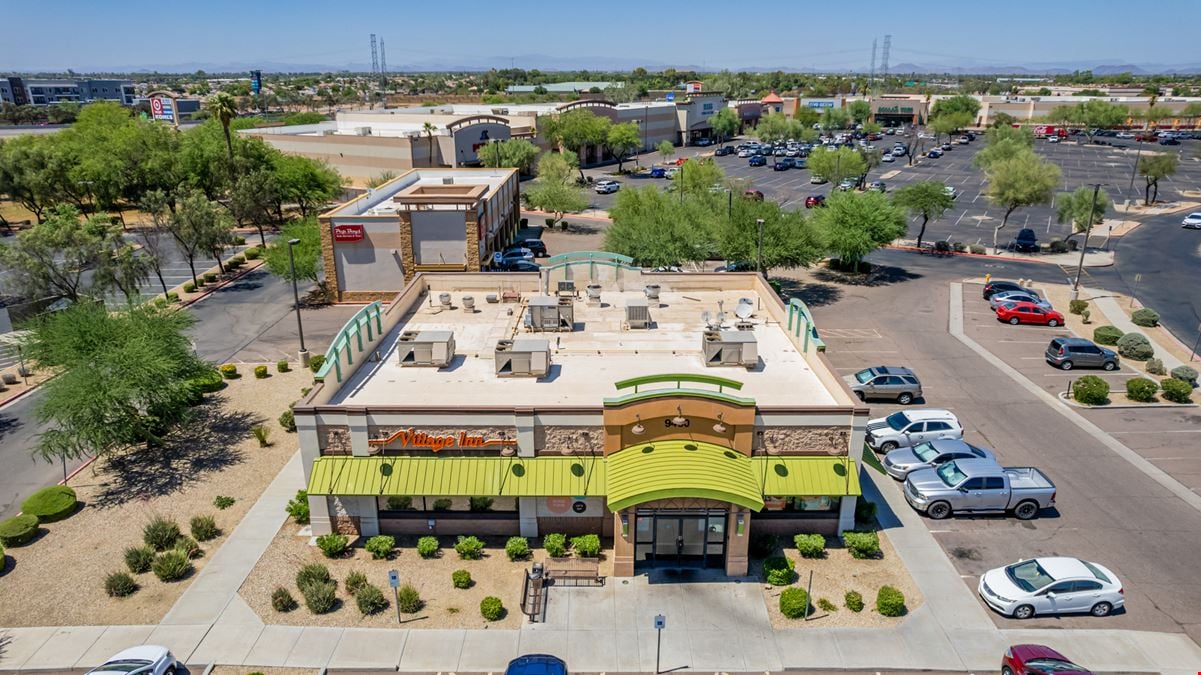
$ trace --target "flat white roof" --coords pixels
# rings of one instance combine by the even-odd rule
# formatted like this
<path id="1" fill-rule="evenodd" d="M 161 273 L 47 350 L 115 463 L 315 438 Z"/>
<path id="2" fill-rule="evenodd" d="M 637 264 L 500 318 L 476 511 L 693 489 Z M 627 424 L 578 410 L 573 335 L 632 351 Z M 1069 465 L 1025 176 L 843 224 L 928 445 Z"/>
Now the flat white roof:
<path id="1" fill-rule="evenodd" d="M 366 195 L 336 208 L 329 214 L 334 217 L 343 216 L 381 216 L 392 215 L 397 212 L 397 205 L 391 201 L 394 195 L 413 185 L 443 186 L 446 178 L 452 179 L 454 185 L 484 185 L 489 186 L 484 198 L 489 196 L 510 177 L 514 170 L 506 168 L 490 169 L 421 168 L 411 170 L 376 188 L 368 190 Z"/>
<path id="2" fill-rule="evenodd" d="M 531 332 L 522 326 L 527 302 L 540 294 L 522 293 L 522 303 L 486 303 L 486 292 L 452 293 L 453 310 L 440 311 L 436 287 L 392 330 L 380 346 L 381 360 L 365 362 L 331 399 L 329 405 L 447 405 L 600 406 L 604 398 L 618 395 L 614 382 L 649 374 L 684 373 L 722 376 L 745 383 L 738 395 L 755 399 L 758 404 L 808 406 L 839 405 L 806 358 L 798 352 L 781 326 L 768 318 L 766 310 L 757 309 L 751 318 L 760 364 L 755 368 L 705 366 L 702 349 L 703 311 L 717 316 L 720 301 L 726 314 L 725 326 L 733 331 L 734 311 L 740 297 L 759 302 L 753 290 L 662 292 L 659 308 L 652 300 L 649 308 L 653 329 L 623 329 L 627 300 L 645 298 L 642 291 L 602 290 L 603 306 L 590 306 L 582 297 L 574 302 L 574 321 L 578 330 L 571 332 Z M 494 350 L 498 340 L 546 339 L 550 343 L 552 370 L 544 379 L 495 376 Z M 396 341 L 401 331 L 434 331 L 453 331 L 457 357 L 448 368 L 400 367 Z M 473 295 L 476 312 L 468 315 L 461 308 L 463 295 Z"/>

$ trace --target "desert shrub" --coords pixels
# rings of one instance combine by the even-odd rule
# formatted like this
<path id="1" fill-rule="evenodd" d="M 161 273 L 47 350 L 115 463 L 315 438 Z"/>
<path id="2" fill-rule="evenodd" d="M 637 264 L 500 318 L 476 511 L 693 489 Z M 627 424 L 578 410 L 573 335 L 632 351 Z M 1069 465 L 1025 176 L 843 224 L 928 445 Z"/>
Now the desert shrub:
<path id="1" fill-rule="evenodd" d="M 195 390 L 201 393 L 213 393 L 226 387 L 222 373 L 217 370 L 212 371 L 194 378 L 189 381 Z"/>
<path id="2" fill-rule="evenodd" d="M 376 614 L 387 608 L 389 603 L 381 589 L 371 584 L 366 584 L 354 595 L 357 606 L 359 610 L 364 616 Z"/>
<path id="3" fill-rule="evenodd" d="M 138 585 L 130 574 L 123 572 L 115 572 L 106 576 L 104 584 L 106 594 L 111 597 L 125 597 L 131 595 L 138 589 Z"/>
<path id="4" fill-rule="evenodd" d="M 369 584 L 367 576 L 361 572 L 355 571 L 348 574 L 344 583 L 346 590 L 350 595 L 355 596 L 363 588 Z"/>
<path id="5" fill-rule="evenodd" d="M 246 244 L 246 238 L 240 235 L 234 236 L 234 246 L 241 246 Z"/>
<path id="6" fill-rule="evenodd" d="M 765 580 L 770 584 L 776 586 L 785 586 L 792 583 L 795 577 L 794 568 L 794 563 L 786 557 L 782 556 L 773 556 L 765 559 L 763 565 Z"/>
<path id="7" fill-rule="evenodd" d="M 969 253 L 980 255 L 986 253 L 986 247 L 981 244 L 972 244 L 968 246 Z"/>
<path id="8" fill-rule="evenodd" d="M 129 547 L 124 550 L 124 560 L 129 571 L 135 574 L 141 574 L 150 571 L 155 555 L 155 551 L 150 546 L 142 546 L 138 547 Z"/>
<path id="9" fill-rule="evenodd" d="M 438 498 L 440 499 L 435 499 L 432 506 L 434 511 L 446 511 L 450 509 L 453 504 L 452 500 L 447 498 Z"/>
<path id="10" fill-rule="evenodd" d="M 1131 379 L 1126 382 L 1126 394 L 1131 400 L 1141 402 L 1151 402 L 1154 398 L 1159 386 L 1155 381 L 1145 378 L 1138 377 Z"/>
<path id="11" fill-rule="evenodd" d="M 469 497 L 469 510 L 473 512 L 485 512 L 490 510 L 494 502 L 493 498 L 485 497 Z"/>
<path id="12" fill-rule="evenodd" d="M 819 598 L 817 602 L 817 606 L 824 611 L 829 612 L 837 611 L 838 607 L 833 602 L 826 598 Z"/>
<path id="13" fill-rule="evenodd" d="M 1051 240 L 1049 246 L 1050 253 L 1065 253 L 1069 251 L 1068 243 L 1060 239 L 1056 238 Z"/>
<path id="14" fill-rule="evenodd" d="M 1167 378 L 1162 380 L 1160 385 L 1162 389 L 1163 396 L 1166 400 L 1177 403 L 1189 403 L 1192 390 L 1192 385 L 1174 378 Z"/>
<path id="15" fill-rule="evenodd" d="M 387 510 L 400 511 L 412 509 L 412 496 L 389 496 L 386 500 Z"/>
<path id="16" fill-rule="evenodd" d="M 950 246 L 955 252 L 962 253 L 968 251 L 968 245 L 960 241 L 955 241 Z M 943 251 L 946 249 L 946 242 L 945 241 L 936 241 L 935 246 L 936 250 Z"/>
<path id="17" fill-rule="evenodd" d="M 847 591 L 844 596 L 844 605 L 853 612 L 857 613 L 863 610 L 864 606 L 864 601 L 862 596 L 859 592 L 851 590 L 853 591 Z"/>
<path id="18" fill-rule="evenodd" d="M 555 225 L 555 218 L 551 217 L 544 218 L 546 227 L 551 228 Z"/>
<path id="19" fill-rule="evenodd" d="M 461 559 L 470 560 L 477 560 L 482 558 L 482 552 L 485 544 L 475 536 L 459 536 L 455 545 L 454 549 Z"/>
<path id="20" fill-rule="evenodd" d="M 241 265 L 245 264 L 246 260 L 245 256 L 241 254 L 236 254 L 229 259 L 228 263 L 233 263 Z M 244 244 L 244 237 L 243 242 Z"/>
<path id="21" fill-rule="evenodd" d="M 278 612 L 290 612 L 297 608 L 298 604 L 286 587 L 279 586 L 272 592 L 272 607 Z"/>
<path id="22" fill-rule="evenodd" d="M 218 369 L 224 378 L 230 380 L 236 379 L 240 377 L 236 364 L 223 364 Z"/>
<path id="23" fill-rule="evenodd" d="M 487 596 L 480 602 L 480 611 L 482 616 L 489 621 L 495 621 L 503 618 L 506 611 L 500 598 L 493 596 Z"/>
<path id="24" fill-rule="evenodd" d="M 433 536 L 424 536 L 419 539 L 417 543 L 417 551 L 420 557 L 427 559 L 437 557 L 440 547 L 438 539 Z"/>
<path id="25" fill-rule="evenodd" d="M 331 581 L 324 582 L 313 582 L 300 587 L 300 591 L 309 610 L 315 614 L 323 614 L 332 610 L 336 604 L 336 585 Z"/>
<path id="26" fill-rule="evenodd" d="M 252 434 L 257 441 L 260 447 L 268 447 L 271 443 L 269 439 L 270 435 L 270 428 L 261 425 L 257 425 L 251 428 Z"/>
<path id="27" fill-rule="evenodd" d="M 324 364 L 325 360 L 325 356 L 320 354 L 311 357 L 309 366 L 311 371 L 315 373 L 319 371 Z"/>
<path id="28" fill-rule="evenodd" d="M 1160 317 L 1157 312 L 1149 308 L 1141 308 L 1132 312 L 1131 321 L 1136 325 L 1142 327 L 1153 327 L 1158 325 Z"/>
<path id="29" fill-rule="evenodd" d="M 1171 370 L 1171 378 L 1185 382 L 1192 386 L 1196 386 L 1198 377 L 1198 371 L 1189 366 L 1181 365 Z M 23 506 L 23 511 L 25 510 Z"/>
<path id="30" fill-rule="evenodd" d="M 296 585 L 301 588 L 313 583 L 322 583 L 331 581 L 331 577 L 328 568 L 322 564 L 312 563 L 304 565 L 297 573 L 296 578 Z"/>
<path id="31" fill-rule="evenodd" d="M 1082 322 L 1084 324 L 1090 324 L 1091 313 L 1091 309 L 1086 309 L 1081 312 Z"/>
<path id="32" fill-rule="evenodd" d="M 510 561 L 516 561 L 528 557 L 531 552 L 528 541 L 525 537 L 515 536 L 508 539 L 505 546 L 506 553 Z"/>
<path id="33" fill-rule="evenodd" d="M 326 534 L 317 537 L 316 543 L 326 558 L 337 558 L 343 556 L 347 550 L 349 541 L 347 535 L 337 534 Z"/>
<path id="34" fill-rule="evenodd" d="M 173 291 L 169 291 L 166 298 L 169 303 L 178 303 L 180 298 L 178 293 Z"/>
<path id="35" fill-rule="evenodd" d="M 1072 386 L 1072 395 L 1075 400 L 1086 405 L 1101 405 L 1107 402 L 1110 390 L 1109 385 L 1106 381 L 1095 375 L 1086 375 L 1075 381 Z"/>
<path id="36" fill-rule="evenodd" d="M 416 613 L 422 608 L 424 604 L 416 588 L 410 584 L 406 583 L 398 588 L 397 593 L 397 603 L 400 610 L 404 613 Z"/>
<path id="37" fill-rule="evenodd" d="M 1081 315 L 1084 310 L 1088 307 L 1088 301 L 1077 299 L 1069 301 L 1069 310 L 1071 314 Z"/>
<path id="38" fill-rule="evenodd" d="M 805 558 L 820 558 L 825 556 L 825 537 L 820 534 L 798 534 L 794 536 L 794 543 L 801 556 Z"/>
<path id="39" fill-rule="evenodd" d="M 293 408 L 289 408 L 279 415 L 278 421 L 281 427 L 285 429 L 285 431 L 291 433 L 297 430 Z"/>
<path id="40" fill-rule="evenodd" d="M 203 552 L 197 541 L 191 537 L 182 534 L 176 541 L 172 550 L 188 559 L 192 559 L 200 557 Z"/>
<path id="41" fill-rule="evenodd" d="M 472 584 L 472 579 L 469 570 L 460 569 L 452 572 L 452 585 L 457 589 L 468 589 Z"/>
<path id="42" fill-rule="evenodd" d="M 1111 346 L 1116 345 L 1123 334 L 1122 330 L 1110 325 L 1103 325 L 1094 329 L 1093 339 L 1097 344 Z"/>
<path id="43" fill-rule="evenodd" d="M 881 553 L 878 534 L 873 531 L 845 531 L 842 536 L 843 545 L 848 549 L 853 558 L 860 559 L 871 559 L 880 557 Z"/>
<path id="44" fill-rule="evenodd" d="M 805 616 L 809 613 L 809 598 L 806 591 L 798 587 L 791 587 L 784 590 L 781 594 L 779 600 L 779 607 L 781 614 L 788 618 L 801 618 Z"/>
<path id="45" fill-rule="evenodd" d="M 186 293 L 191 293 L 195 292 L 197 287 L 195 283 L 191 281 L 186 281 L 182 286 L 182 290 Z"/>
<path id="46" fill-rule="evenodd" d="M 285 373 L 290 371 L 290 366 L 288 360 L 282 359 L 276 362 L 276 366 L 277 372 L 281 373 Z"/>
<path id="47" fill-rule="evenodd" d="M 38 527 L 38 520 L 36 516 L 22 514 L 0 523 L 0 545 L 7 546 L 18 546 L 23 545 L 31 541 L 37 533 Z"/>
<path id="48" fill-rule="evenodd" d="M 177 581 L 185 577 L 192 569 L 192 564 L 186 555 L 176 550 L 172 550 L 159 554 L 152 564 L 152 570 L 157 578 L 165 582 Z"/>
<path id="49" fill-rule="evenodd" d="M 387 535 L 378 535 L 370 538 L 366 541 L 364 547 L 368 552 L 372 554 L 373 559 L 386 559 L 390 558 L 395 547 L 395 537 Z"/>
<path id="50" fill-rule="evenodd" d="M 22 502 L 20 511 L 24 514 L 35 516 L 40 523 L 48 523 L 64 519 L 74 513 L 78 502 L 75 491 L 70 487 L 63 485 L 55 485 L 38 490 Z"/>
<path id="51" fill-rule="evenodd" d="M 599 536 L 595 534 L 586 534 L 588 535 L 577 536 L 572 538 L 572 547 L 578 556 L 591 558 L 598 557 L 600 549 L 600 543 Z"/>
<path id="52" fill-rule="evenodd" d="M 217 281 L 217 273 L 207 272 L 202 275 L 202 278 L 205 284 L 211 284 Z"/>
<path id="53" fill-rule="evenodd" d="M 243 254 L 246 260 L 251 261 L 258 259 L 260 257 L 261 253 L 260 249 L 256 247 L 251 247 L 244 250 Z"/>
<path id="54" fill-rule="evenodd" d="M 862 496 L 857 498 L 855 509 L 855 518 L 857 522 L 866 524 L 874 521 L 878 508 L 876 503 Z"/>
<path id="55" fill-rule="evenodd" d="M 1157 358 L 1148 359 L 1145 364 L 1146 371 L 1150 374 L 1163 376 L 1167 374 L 1167 371 L 1161 360 Z"/>
<path id="56" fill-rule="evenodd" d="M 165 551 L 173 547 L 176 541 L 181 535 L 180 527 L 175 521 L 157 516 L 143 528 L 143 541 L 157 552 Z"/>
<path id="57" fill-rule="evenodd" d="M 214 498 L 213 505 L 220 510 L 224 510 L 232 506 L 237 501 L 233 498 L 228 496 L 219 495 Z"/>
<path id="58" fill-rule="evenodd" d="M 1135 360 L 1144 361 L 1154 356 L 1154 350 L 1146 337 L 1138 333 L 1132 333 L 1122 336 L 1117 343 L 1117 348 L 1120 355 Z"/>
<path id="59" fill-rule="evenodd" d="M 756 558 L 764 558 L 773 554 L 779 546 L 779 537 L 773 534 L 761 533 L 753 535 L 749 546 L 750 554 Z"/>
<path id="60" fill-rule="evenodd" d="M 885 585 L 878 590 L 876 601 L 876 609 L 881 615 L 889 617 L 898 617 L 903 615 L 906 611 L 905 604 L 905 599 L 903 593 L 894 587 Z"/>
<path id="61" fill-rule="evenodd" d="M 567 543 L 566 535 L 562 534 L 548 534 L 543 539 L 543 547 L 546 551 L 548 556 L 553 557 L 562 557 L 566 555 Z"/>
<path id="62" fill-rule="evenodd" d="M 213 539 L 220 535 L 220 530 L 217 526 L 213 516 L 204 515 L 193 517 L 190 522 L 190 529 L 192 536 L 196 541 L 203 542 Z"/>
<path id="63" fill-rule="evenodd" d="M 302 525 L 309 524 L 310 518 L 310 510 L 307 498 L 307 491 L 303 490 L 298 490 L 296 496 L 288 502 L 285 510 L 297 523 Z"/>
<path id="64" fill-rule="evenodd" d="M 254 374 L 256 379 L 265 379 L 269 377 L 268 367 L 265 365 L 259 365 L 254 367 Z"/>

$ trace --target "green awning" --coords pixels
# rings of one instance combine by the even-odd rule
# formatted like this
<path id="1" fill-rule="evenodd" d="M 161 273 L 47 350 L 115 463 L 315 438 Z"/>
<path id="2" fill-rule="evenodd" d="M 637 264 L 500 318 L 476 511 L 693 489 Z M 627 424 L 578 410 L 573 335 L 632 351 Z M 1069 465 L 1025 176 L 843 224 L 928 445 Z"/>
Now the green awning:
<path id="1" fill-rule="evenodd" d="M 844 456 L 772 456 L 752 458 L 762 495 L 773 497 L 808 496 L 859 496 L 861 492 L 857 467 L 854 461 Z"/>
<path id="2" fill-rule="evenodd" d="M 377 457 L 325 456 L 314 460 L 307 493 L 315 495 L 394 496 L 498 496 L 521 497 L 561 496 L 603 496 L 605 492 L 605 463 L 603 459 L 590 457 Z"/>
<path id="3" fill-rule="evenodd" d="M 750 458 L 728 448 L 704 442 L 684 440 L 668 440 L 627 447 L 606 458 L 608 478 L 608 509 L 615 511 L 652 500 L 678 498 L 705 498 L 734 503 L 756 511 L 764 506 L 763 496 Z"/>

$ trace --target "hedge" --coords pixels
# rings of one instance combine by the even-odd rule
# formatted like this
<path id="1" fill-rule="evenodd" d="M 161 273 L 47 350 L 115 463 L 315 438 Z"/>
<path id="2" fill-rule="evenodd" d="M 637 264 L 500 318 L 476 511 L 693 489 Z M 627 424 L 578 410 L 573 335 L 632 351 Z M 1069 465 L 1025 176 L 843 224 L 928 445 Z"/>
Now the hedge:
<path id="1" fill-rule="evenodd" d="M 1157 312 L 1149 308 L 1141 308 L 1133 312 L 1131 316 L 1132 323 L 1141 327 L 1153 327 L 1158 325 L 1160 317 Z"/>
<path id="2" fill-rule="evenodd" d="M 1075 381 L 1072 386 L 1072 398 L 1081 403 L 1087 405 L 1102 405 L 1108 402 L 1108 396 L 1110 392 L 1109 384 L 1098 376 L 1092 375 L 1086 375 Z"/>
<path id="3" fill-rule="evenodd" d="M 1177 403 L 1189 403 L 1191 399 L 1192 386 L 1184 381 L 1173 378 L 1167 378 L 1161 381 L 1161 387 L 1163 392 L 1163 396 L 1166 400 Z"/>
<path id="4" fill-rule="evenodd" d="M 853 558 L 860 559 L 872 559 L 880 557 L 881 553 L 878 534 L 873 531 L 845 531 L 842 536 L 843 545 L 848 549 Z"/>
<path id="5" fill-rule="evenodd" d="M 798 534 L 794 536 L 794 543 L 800 554 L 804 558 L 821 558 L 825 556 L 825 537 L 820 534 Z"/>
<path id="6" fill-rule="evenodd" d="M 791 584 L 795 578 L 794 563 L 786 557 L 782 556 L 773 556 L 765 559 L 763 563 L 763 569 L 767 583 L 776 586 L 785 586 Z"/>
<path id="7" fill-rule="evenodd" d="M 320 354 L 312 356 L 311 360 L 309 365 L 310 369 L 313 373 L 317 373 L 321 369 L 324 364 L 325 360 L 325 356 Z"/>
<path id="8" fill-rule="evenodd" d="M 1181 365 L 1171 370 L 1171 378 L 1185 382 L 1192 386 L 1196 387 L 1198 376 L 1198 371 L 1189 366 Z"/>
<path id="9" fill-rule="evenodd" d="M 22 514 L 0 523 L 0 544 L 7 547 L 20 546 L 28 543 L 36 536 L 38 529 L 38 517 L 27 514 Z"/>
<path id="10" fill-rule="evenodd" d="M 880 588 L 877 594 L 876 605 L 876 609 L 881 615 L 889 617 L 900 617 L 906 612 L 904 595 L 901 591 L 891 586 L 885 585 Z"/>
<path id="11" fill-rule="evenodd" d="M 1095 328 L 1093 338 L 1096 343 L 1102 345 L 1112 346 L 1117 344 L 1119 340 L 1124 334 L 1121 330 L 1111 325 L 1106 325 Z"/>
<path id="12" fill-rule="evenodd" d="M 1128 333 L 1118 340 L 1117 347 L 1120 355 L 1134 360 L 1144 361 L 1154 356 L 1154 350 L 1146 337 L 1138 333 Z"/>
<path id="13" fill-rule="evenodd" d="M 63 485 L 54 485 L 37 491 L 21 503 L 21 513 L 34 516 L 42 523 L 47 523 L 61 520 L 71 515 L 75 512 L 78 502 L 75 491 L 70 487 Z"/>
<path id="14" fill-rule="evenodd" d="M 1153 401 L 1158 390 L 1159 386 L 1156 382 L 1147 378 L 1137 377 L 1126 381 L 1126 393 L 1128 398 L 1134 401 L 1141 402 L 1148 402 Z"/>
<path id="15" fill-rule="evenodd" d="M 290 408 L 281 413 L 278 419 L 280 426 L 290 433 L 296 432 L 297 428 L 293 409 Z"/>
<path id="16" fill-rule="evenodd" d="M 806 591 L 798 587 L 791 587 L 784 590 L 781 594 L 779 600 L 779 607 L 780 611 L 785 617 L 794 619 L 803 617 L 808 613 L 809 607 L 809 599 Z"/>

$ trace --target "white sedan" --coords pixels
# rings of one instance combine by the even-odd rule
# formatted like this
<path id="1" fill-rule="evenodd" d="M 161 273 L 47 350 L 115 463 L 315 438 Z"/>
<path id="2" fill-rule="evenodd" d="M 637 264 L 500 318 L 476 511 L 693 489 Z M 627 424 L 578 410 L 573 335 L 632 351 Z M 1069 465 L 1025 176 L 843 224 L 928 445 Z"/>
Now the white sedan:
<path id="1" fill-rule="evenodd" d="M 1183 227 L 1187 229 L 1201 229 L 1201 212 L 1193 213 L 1186 216 L 1183 220 Z"/>
<path id="2" fill-rule="evenodd" d="M 177 670 L 179 665 L 175 658 L 166 647 L 153 645 L 141 645 L 124 650 L 110 658 L 103 664 L 89 671 L 86 675 L 173 675 Z"/>
<path id="3" fill-rule="evenodd" d="M 1068 557 L 1045 557 L 1025 560 L 986 572 L 980 579 L 977 592 L 989 606 L 1002 614 L 1019 619 L 1027 619 L 1037 615 L 1050 615 L 1068 613 L 1089 613 L 1097 617 L 1107 616 L 1112 610 L 1124 606 L 1124 590 L 1115 575 L 1108 569 L 1098 564 Z"/>

